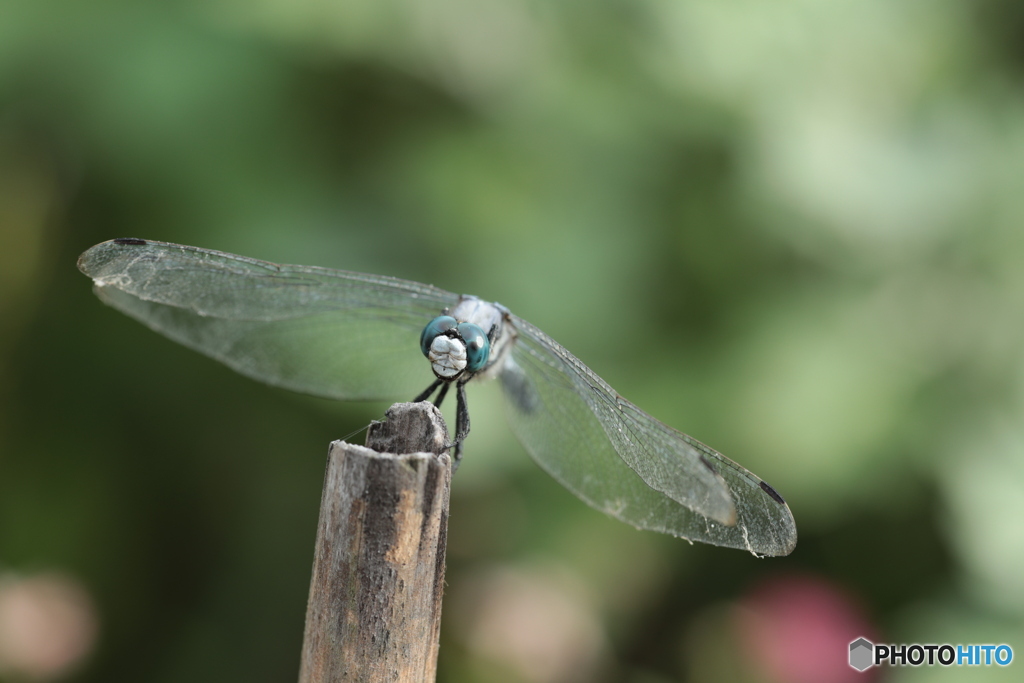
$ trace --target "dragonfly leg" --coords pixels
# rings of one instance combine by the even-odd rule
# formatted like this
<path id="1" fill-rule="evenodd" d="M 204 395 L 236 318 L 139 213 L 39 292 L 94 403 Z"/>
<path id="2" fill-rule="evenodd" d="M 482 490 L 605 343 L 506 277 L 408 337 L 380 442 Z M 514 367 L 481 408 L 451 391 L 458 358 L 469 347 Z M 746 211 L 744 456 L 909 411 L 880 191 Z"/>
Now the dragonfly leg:
<path id="1" fill-rule="evenodd" d="M 457 382 L 457 389 L 456 433 L 455 442 L 455 451 L 453 459 L 453 472 L 457 469 L 461 461 L 463 452 L 463 444 L 470 431 L 470 421 L 467 401 L 464 387 L 466 382 Z"/>
<path id="2" fill-rule="evenodd" d="M 463 442 L 459 441 L 454 444 L 454 450 L 452 470 L 453 474 L 457 469 L 461 462 L 463 454 Z"/>
<path id="3" fill-rule="evenodd" d="M 427 400 L 429 397 L 439 385 L 443 383 L 443 380 L 438 379 L 428 387 L 428 388 L 415 398 L 411 402 L 416 403 Z M 442 391 L 446 391 L 447 387 Z M 443 392 L 442 395 L 443 398 Z"/>
<path id="4" fill-rule="evenodd" d="M 434 402 L 435 407 L 440 408 L 441 405 L 446 395 L 451 383 L 446 381 L 443 385 Z"/>

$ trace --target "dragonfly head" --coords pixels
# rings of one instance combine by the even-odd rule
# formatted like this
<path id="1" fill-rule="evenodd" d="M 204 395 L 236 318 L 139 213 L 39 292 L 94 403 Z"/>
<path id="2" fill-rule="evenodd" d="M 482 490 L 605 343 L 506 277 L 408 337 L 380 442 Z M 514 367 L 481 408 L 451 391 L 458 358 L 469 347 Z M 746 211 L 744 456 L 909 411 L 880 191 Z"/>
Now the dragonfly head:
<path id="1" fill-rule="evenodd" d="M 443 315 L 435 318 L 425 327 L 421 335 L 421 351 L 430 361 L 435 375 L 442 380 L 453 381 L 467 371 L 471 373 L 478 371 L 486 365 L 490 352 L 490 341 L 487 335 L 478 325 L 467 322 L 460 323 L 453 316 Z"/>

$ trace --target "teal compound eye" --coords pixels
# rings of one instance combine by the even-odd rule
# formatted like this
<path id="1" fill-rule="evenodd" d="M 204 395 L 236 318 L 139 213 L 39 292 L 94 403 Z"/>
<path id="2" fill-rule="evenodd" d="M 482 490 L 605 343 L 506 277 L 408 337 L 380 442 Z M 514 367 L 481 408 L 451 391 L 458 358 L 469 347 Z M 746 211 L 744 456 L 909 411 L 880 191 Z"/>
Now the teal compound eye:
<path id="1" fill-rule="evenodd" d="M 442 315 L 435 318 L 428 323 L 422 332 L 420 342 L 423 355 L 428 356 L 431 344 L 436 337 L 444 334 L 450 330 L 457 327 L 458 323 L 453 316 Z"/>
<path id="2" fill-rule="evenodd" d="M 482 328 L 475 324 L 466 322 L 458 324 L 457 329 L 460 336 L 465 343 L 468 363 L 467 370 L 471 372 L 475 372 L 483 368 L 489 359 L 490 347 L 490 341 Z"/>

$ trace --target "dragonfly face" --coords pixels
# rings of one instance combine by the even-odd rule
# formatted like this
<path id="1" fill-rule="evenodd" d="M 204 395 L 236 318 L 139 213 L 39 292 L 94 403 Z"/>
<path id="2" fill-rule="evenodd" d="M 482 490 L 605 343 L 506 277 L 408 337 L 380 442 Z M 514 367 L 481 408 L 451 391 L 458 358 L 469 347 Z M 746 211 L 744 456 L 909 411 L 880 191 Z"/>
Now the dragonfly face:
<path id="1" fill-rule="evenodd" d="M 457 393 L 456 464 L 470 425 L 464 385 L 475 377 L 500 379 L 510 426 L 527 451 L 544 470 L 590 505 L 632 525 L 706 543 L 745 549 L 759 555 L 786 555 L 795 547 L 797 535 L 793 517 L 783 498 L 760 478 L 706 445 L 656 420 L 620 395 L 576 357 L 537 328 L 500 305 L 401 279 L 307 266 L 280 265 L 200 248 L 138 239 L 122 239 L 96 245 L 81 255 L 78 267 L 94 281 L 96 294 L 105 302 L 175 340 L 212 357 L 254 379 L 304 393 L 344 400 L 406 398 L 429 381 L 431 367 L 435 381 L 415 400 L 425 400 L 439 387 L 438 405 L 453 383 Z M 428 363 L 415 354 L 417 338 Z"/>
<path id="2" fill-rule="evenodd" d="M 420 341 L 421 351 L 430 360 L 432 369 L 438 378 L 447 381 L 457 380 L 465 371 L 471 374 L 482 369 L 487 363 L 490 352 L 490 340 L 480 327 L 470 322 L 458 322 L 453 316 L 443 315 L 435 318 L 424 328 Z"/>

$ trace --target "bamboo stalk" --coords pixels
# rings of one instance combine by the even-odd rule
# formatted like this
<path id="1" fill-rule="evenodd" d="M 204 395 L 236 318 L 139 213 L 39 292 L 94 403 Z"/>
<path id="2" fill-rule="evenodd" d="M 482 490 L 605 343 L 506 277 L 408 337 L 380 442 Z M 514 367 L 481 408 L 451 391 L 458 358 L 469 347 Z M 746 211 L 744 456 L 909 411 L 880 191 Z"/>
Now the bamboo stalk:
<path id="1" fill-rule="evenodd" d="M 378 681 L 427 682 L 435 680 L 444 574 L 451 462 L 443 447 L 448 444 L 448 433 L 441 414 L 432 404 L 395 404 L 387 411 L 387 422 L 371 424 L 366 447 L 336 441 L 331 443 L 320 511 L 299 679 L 300 683 L 334 683 L 338 681 Z"/>

